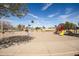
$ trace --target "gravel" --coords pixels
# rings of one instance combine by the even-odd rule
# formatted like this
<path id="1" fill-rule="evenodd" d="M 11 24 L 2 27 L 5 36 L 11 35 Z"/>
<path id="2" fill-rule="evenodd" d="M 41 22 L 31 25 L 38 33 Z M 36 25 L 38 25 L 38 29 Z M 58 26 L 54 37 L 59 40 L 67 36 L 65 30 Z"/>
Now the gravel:
<path id="1" fill-rule="evenodd" d="M 7 48 L 13 45 L 18 44 L 16 45 L 23 43 L 24 42 L 28 42 L 34 38 L 29 36 L 24 35 L 22 36 L 16 36 L 8 37 L 0 39 L 0 49 L 5 48 Z"/>

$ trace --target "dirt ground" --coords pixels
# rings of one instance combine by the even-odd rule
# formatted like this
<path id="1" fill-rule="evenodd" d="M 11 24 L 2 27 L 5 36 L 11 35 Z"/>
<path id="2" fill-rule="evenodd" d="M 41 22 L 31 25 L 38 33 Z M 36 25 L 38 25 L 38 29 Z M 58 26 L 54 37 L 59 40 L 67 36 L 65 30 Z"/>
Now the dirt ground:
<path id="1" fill-rule="evenodd" d="M 29 42 L 23 43 L 19 45 L 15 45 L 4 49 L 0 49 L 0 55 L 4 55 L 15 56 L 21 55 L 20 56 L 22 55 L 23 56 L 72 56 L 79 53 L 79 37 L 67 36 L 61 36 L 57 35 L 52 32 L 39 32 L 33 31 L 35 32 L 30 32 L 30 35 L 35 38 Z M 9 33 L 3 34 L 5 35 L 0 34 L 0 38 L 5 37 L 13 36 L 18 35 L 28 35 L 28 33 L 24 32 L 14 32 L 16 33 L 11 32 L 13 33 Z"/>

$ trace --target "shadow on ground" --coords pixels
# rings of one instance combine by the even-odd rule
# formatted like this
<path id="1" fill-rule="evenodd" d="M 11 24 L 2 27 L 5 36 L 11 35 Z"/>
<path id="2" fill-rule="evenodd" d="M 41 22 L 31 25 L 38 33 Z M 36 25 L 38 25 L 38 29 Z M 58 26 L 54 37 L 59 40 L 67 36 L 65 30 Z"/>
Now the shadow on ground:
<path id="1" fill-rule="evenodd" d="M 79 34 L 66 34 L 64 35 L 70 36 L 79 37 Z"/>
<path id="2" fill-rule="evenodd" d="M 74 56 L 79 56 L 79 54 L 75 54 Z"/>
<path id="3" fill-rule="evenodd" d="M 17 45 L 22 43 L 31 41 L 33 38 L 34 37 L 24 35 L 22 36 L 16 36 L 8 37 L 0 39 L 0 49 L 5 48 L 7 48 L 13 45 L 17 44 Z"/>

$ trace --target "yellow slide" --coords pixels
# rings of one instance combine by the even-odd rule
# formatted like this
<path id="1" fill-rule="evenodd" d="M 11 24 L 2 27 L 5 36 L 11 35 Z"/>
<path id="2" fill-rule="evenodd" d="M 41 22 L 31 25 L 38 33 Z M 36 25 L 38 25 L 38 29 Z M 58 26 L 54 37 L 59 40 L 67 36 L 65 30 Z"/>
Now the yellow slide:
<path id="1" fill-rule="evenodd" d="M 59 35 L 63 36 L 65 32 L 65 30 L 61 31 Z"/>

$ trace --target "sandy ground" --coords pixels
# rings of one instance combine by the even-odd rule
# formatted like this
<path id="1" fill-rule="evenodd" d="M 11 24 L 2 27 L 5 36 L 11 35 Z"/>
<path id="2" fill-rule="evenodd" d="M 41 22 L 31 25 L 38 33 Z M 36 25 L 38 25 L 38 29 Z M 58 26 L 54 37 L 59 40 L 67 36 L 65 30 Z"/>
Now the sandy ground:
<path id="1" fill-rule="evenodd" d="M 31 32 L 30 35 L 34 37 L 34 39 L 27 43 L 28 42 L 24 43 L 23 43 L 19 45 L 15 45 L 8 48 L 2 49 L 0 49 L 0 55 L 9 55 L 14 56 L 18 55 L 22 56 L 20 55 L 25 56 L 73 56 L 74 54 L 78 54 L 79 52 L 79 37 L 65 36 L 61 36 L 57 35 L 52 32 Z M 13 33 L 6 33 L 4 36 L 5 37 L 16 35 L 27 35 L 27 33 L 25 32 L 17 32 Z M 0 38 L 3 37 L 3 36 L 2 37 L 0 33 Z"/>

